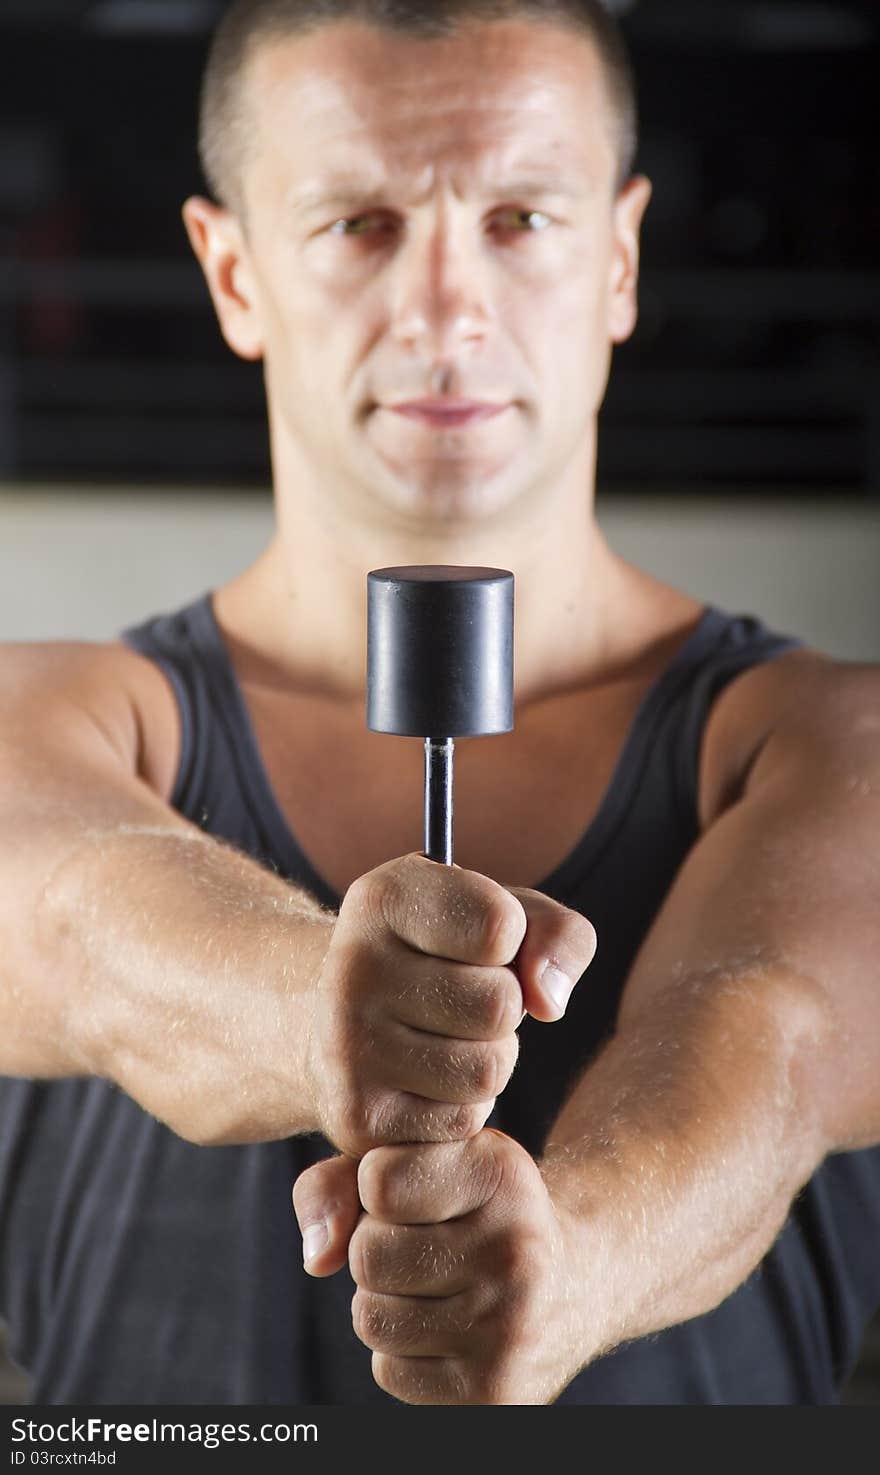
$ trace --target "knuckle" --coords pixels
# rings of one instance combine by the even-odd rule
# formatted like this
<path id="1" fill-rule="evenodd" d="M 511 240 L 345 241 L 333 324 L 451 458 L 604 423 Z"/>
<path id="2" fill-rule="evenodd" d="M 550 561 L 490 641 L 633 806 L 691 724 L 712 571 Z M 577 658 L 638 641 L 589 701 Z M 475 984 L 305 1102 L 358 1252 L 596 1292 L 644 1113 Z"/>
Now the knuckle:
<path id="1" fill-rule="evenodd" d="M 522 1011 L 521 1004 L 521 991 L 517 980 L 508 972 L 499 973 L 486 990 L 485 999 L 485 1026 L 494 1040 L 515 1032 Z"/>
<path id="2" fill-rule="evenodd" d="M 405 1351 L 407 1346 L 414 1340 L 415 1330 L 409 1328 L 405 1318 L 388 1309 L 389 1303 L 385 1297 L 359 1287 L 356 1291 L 352 1303 L 352 1323 L 355 1333 L 362 1342 L 372 1350 L 390 1352 L 398 1350 Z"/>
<path id="3" fill-rule="evenodd" d="M 486 962 L 503 961 L 498 955 L 504 950 L 507 939 L 507 922 L 508 916 L 506 907 L 496 899 L 490 899 L 483 909 L 480 926 L 480 939 Z"/>
<path id="4" fill-rule="evenodd" d="M 497 1071 L 495 1095 L 499 1094 L 507 1085 L 517 1064 L 520 1046 L 519 1037 L 515 1034 L 497 1046 Z"/>
<path id="5" fill-rule="evenodd" d="M 477 872 L 454 869 L 449 876 L 448 868 L 442 879 L 448 883 L 446 894 L 447 909 L 446 914 L 459 943 L 465 946 L 469 959 L 473 964 L 482 962 L 484 953 L 493 946 L 496 933 L 504 912 L 503 901 L 499 905 L 497 884 Z"/>
<path id="6" fill-rule="evenodd" d="M 339 913 L 352 914 L 358 916 L 372 905 L 370 895 L 373 885 L 373 873 L 368 872 L 354 879 L 347 888 Z"/>
<path id="7" fill-rule="evenodd" d="M 483 1101 L 497 1096 L 499 1088 L 498 1082 L 502 1074 L 502 1063 L 499 1052 L 489 1046 L 475 1050 L 471 1065 L 469 1086 L 475 1101 Z"/>
<path id="8" fill-rule="evenodd" d="M 359 1286 L 367 1290 L 378 1291 L 381 1287 L 381 1280 L 383 1257 L 381 1241 L 375 1236 L 367 1234 L 362 1239 L 359 1246 L 359 1278 L 352 1275 Z"/>
<path id="9" fill-rule="evenodd" d="M 405 1396 L 409 1391 L 409 1385 L 403 1375 L 403 1365 L 399 1360 L 390 1355 L 374 1352 L 372 1360 L 372 1375 L 375 1382 L 380 1389 L 402 1400 L 413 1401 Z"/>
<path id="10" fill-rule="evenodd" d="M 477 1193 L 481 1204 L 488 1204 L 499 1190 L 504 1173 L 504 1166 L 502 1158 L 495 1149 L 495 1133 L 483 1133 L 479 1140 L 483 1150 L 478 1154 L 473 1169 Z"/>
<path id="11" fill-rule="evenodd" d="M 370 1215 L 377 1218 L 385 1218 L 393 1211 L 399 1195 L 397 1185 L 399 1175 L 394 1166 L 394 1155 L 384 1146 L 371 1151 L 361 1160 L 358 1171 L 358 1191 L 363 1209 Z"/>
<path id="12" fill-rule="evenodd" d="M 451 1111 L 448 1122 L 449 1139 L 455 1141 L 468 1139 L 476 1135 L 483 1123 L 484 1111 L 481 1106 L 467 1104 L 463 1104 L 456 1107 Z"/>
<path id="13" fill-rule="evenodd" d="M 343 904 L 347 912 L 352 912 L 359 929 L 365 931 L 372 938 L 392 930 L 389 919 L 393 904 L 392 894 L 394 887 L 389 873 L 383 866 L 355 878 L 347 890 Z"/>
<path id="14" fill-rule="evenodd" d="M 519 948 L 526 930 L 525 914 L 521 904 L 508 893 L 500 896 L 496 894 L 488 900 L 485 910 L 482 939 L 486 963 L 505 966 L 511 963 Z"/>
<path id="15" fill-rule="evenodd" d="M 358 1286 L 352 1299 L 351 1308 L 352 1327 L 359 1340 L 369 1348 L 374 1349 L 375 1337 L 374 1327 L 375 1323 L 375 1302 L 371 1293 L 362 1289 Z"/>
<path id="16" fill-rule="evenodd" d="M 475 1103 L 497 1097 L 507 1084 L 518 1057 L 519 1041 L 515 1035 L 479 1048 L 474 1054 L 471 1065 L 470 1083 Z"/>
<path id="17" fill-rule="evenodd" d="M 348 1125 L 343 1125 L 336 1135 L 331 1138 L 335 1146 L 342 1152 L 353 1157 L 361 1157 L 371 1150 L 376 1144 L 370 1133 L 361 1127 L 356 1122 Z"/>
<path id="18" fill-rule="evenodd" d="M 398 1388 L 397 1380 L 394 1375 L 394 1359 L 378 1353 L 374 1353 L 372 1358 L 371 1371 L 373 1379 L 378 1388 L 393 1396 Z"/>

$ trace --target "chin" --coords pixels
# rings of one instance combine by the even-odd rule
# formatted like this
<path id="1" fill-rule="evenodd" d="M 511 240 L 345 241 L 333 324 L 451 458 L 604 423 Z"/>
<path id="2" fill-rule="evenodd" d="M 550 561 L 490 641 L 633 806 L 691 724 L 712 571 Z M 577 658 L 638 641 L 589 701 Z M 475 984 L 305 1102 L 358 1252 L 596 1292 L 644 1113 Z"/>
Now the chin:
<path id="1" fill-rule="evenodd" d="M 397 510 L 415 515 L 422 524 L 458 522 L 470 524 L 479 523 L 501 511 L 516 498 L 509 466 L 502 465 L 491 468 L 485 467 L 463 473 L 461 469 L 433 468 L 429 475 L 424 468 L 407 475 L 404 468 L 395 467 L 391 478 L 382 479 Z"/>

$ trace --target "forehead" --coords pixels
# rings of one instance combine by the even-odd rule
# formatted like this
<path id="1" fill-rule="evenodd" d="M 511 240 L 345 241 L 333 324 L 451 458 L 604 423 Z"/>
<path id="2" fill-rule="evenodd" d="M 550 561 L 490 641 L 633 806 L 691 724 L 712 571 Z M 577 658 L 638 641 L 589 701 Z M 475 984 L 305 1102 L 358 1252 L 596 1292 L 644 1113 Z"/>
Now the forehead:
<path id="1" fill-rule="evenodd" d="M 253 168 L 290 179 L 320 180 L 337 172 L 364 171 L 365 176 L 418 174 L 432 167 L 493 172 L 520 163 L 596 177 L 613 170 L 613 148 L 601 62 L 589 38 L 568 27 L 544 22 L 506 21 L 464 24 L 455 35 L 430 40 L 354 22 L 334 23 L 302 36 L 276 38 L 259 46 L 249 60 L 245 81 Z"/>

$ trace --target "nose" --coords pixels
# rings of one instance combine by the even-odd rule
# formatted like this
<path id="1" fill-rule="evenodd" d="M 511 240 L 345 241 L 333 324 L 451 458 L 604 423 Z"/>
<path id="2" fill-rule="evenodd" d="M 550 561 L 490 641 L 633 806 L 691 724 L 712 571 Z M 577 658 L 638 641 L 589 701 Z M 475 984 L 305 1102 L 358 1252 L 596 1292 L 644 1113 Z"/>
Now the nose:
<path id="1" fill-rule="evenodd" d="M 484 339 L 494 318 L 489 295 L 488 267 L 480 246 L 479 234 L 465 212 L 458 216 L 445 207 L 431 208 L 429 217 L 413 224 L 391 267 L 394 286 L 393 329 L 397 341 L 430 359 L 451 358 L 464 345 Z"/>

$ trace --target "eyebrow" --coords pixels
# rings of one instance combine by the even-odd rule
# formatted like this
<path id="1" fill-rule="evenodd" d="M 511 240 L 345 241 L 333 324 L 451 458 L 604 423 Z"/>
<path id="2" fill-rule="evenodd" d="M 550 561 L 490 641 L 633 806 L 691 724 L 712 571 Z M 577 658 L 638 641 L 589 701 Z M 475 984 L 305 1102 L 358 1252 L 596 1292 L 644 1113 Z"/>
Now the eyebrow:
<path id="1" fill-rule="evenodd" d="M 291 195 L 289 202 L 295 213 L 302 214 L 318 209 L 328 209 L 332 207 L 349 207 L 360 208 L 377 204 L 394 187 L 391 182 L 365 189 L 361 178 L 353 177 L 349 180 L 340 178 L 322 187 L 310 186 Z M 592 192 L 587 182 L 570 179 L 528 178 L 524 177 L 510 180 L 504 183 L 487 185 L 482 190 L 482 195 L 528 195 L 535 198 L 583 198 Z"/>

